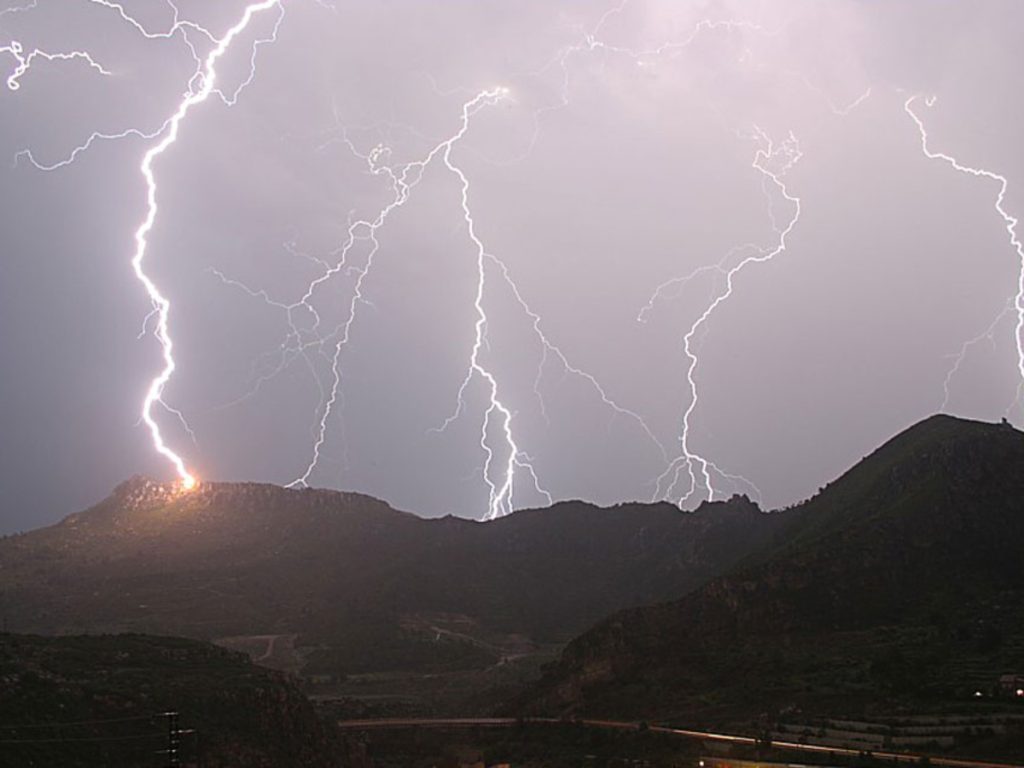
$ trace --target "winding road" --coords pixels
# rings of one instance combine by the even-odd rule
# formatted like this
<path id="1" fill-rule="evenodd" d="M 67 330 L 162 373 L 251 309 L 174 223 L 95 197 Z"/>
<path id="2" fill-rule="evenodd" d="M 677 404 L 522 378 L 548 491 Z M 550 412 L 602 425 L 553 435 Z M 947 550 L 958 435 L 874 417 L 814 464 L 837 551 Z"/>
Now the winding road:
<path id="1" fill-rule="evenodd" d="M 621 721 L 588 719 L 521 718 L 396 718 L 385 719 L 342 720 L 337 724 L 344 730 L 434 729 L 469 728 L 506 728 L 521 725 L 560 725 L 573 724 L 602 729 L 636 731 L 644 727 L 641 723 Z M 947 766 L 951 768 L 1022 768 L 1013 764 L 981 761 L 904 752 L 872 751 L 871 755 L 877 758 L 897 762 L 918 763 L 925 757 L 935 766 Z M 756 737 L 685 729 L 654 725 L 645 726 L 649 732 L 707 741 L 734 743 L 752 746 L 759 742 Z M 863 753 L 859 750 L 839 747 L 804 744 L 786 741 L 771 741 L 770 746 L 775 749 L 847 756 L 857 756 Z"/>

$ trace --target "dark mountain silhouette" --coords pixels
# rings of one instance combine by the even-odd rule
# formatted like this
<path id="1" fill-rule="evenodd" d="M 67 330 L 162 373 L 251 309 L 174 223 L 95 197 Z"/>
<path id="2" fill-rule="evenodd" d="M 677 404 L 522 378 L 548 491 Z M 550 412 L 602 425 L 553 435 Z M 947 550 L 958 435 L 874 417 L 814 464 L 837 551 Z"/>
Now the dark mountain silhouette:
<path id="1" fill-rule="evenodd" d="M 889 441 L 817 495 L 787 514 L 778 543 L 677 601 L 619 612 L 570 643 L 539 685 L 517 703 L 521 711 L 568 712 L 740 723 L 788 712 L 886 714 L 908 706 L 918 711 L 970 700 L 981 706 L 995 695 L 999 675 L 1024 671 L 1024 434 L 1009 427 L 936 416 L 920 423 Z"/>
<path id="2" fill-rule="evenodd" d="M 53 526 L 0 541 L 0 600 L 13 631 L 47 633 L 143 632 L 224 639 L 273 665 L 333 675 L 386 670 L 436 670 L 490 666 L 542 643 L 561 643 L 614 610 L 682 595 L 768 542 L 778 522 L 741 496 L 685 515 L 670 505 L 629 504 L 605 509 L 579 502 L 560 503 L 547 510 L 523 511 L 487 524 L 457 518 L 421 519 L 363 495 L 242 483 L 206 483 L 189 493 L 138 477 L 119 486 L 108 499 Z"/>

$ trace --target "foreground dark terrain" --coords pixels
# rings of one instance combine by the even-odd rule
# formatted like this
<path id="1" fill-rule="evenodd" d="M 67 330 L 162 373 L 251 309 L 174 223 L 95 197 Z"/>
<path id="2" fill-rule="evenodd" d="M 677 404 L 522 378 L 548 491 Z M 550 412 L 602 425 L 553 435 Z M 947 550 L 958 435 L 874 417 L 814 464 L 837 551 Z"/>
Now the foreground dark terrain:
<path id="1" fill-rule="evenodd" d="M 304 695 L 280 674 L 255 666 L 243 655 L 192 640 L 134 635 L 50 638 L 0 634 L 0 765 L 6 768 L 100 766 L 167 766 L 169 712 L 179 713 L 175 728 L 188 732 L 180 735 L 179 758 L 189 764 L 246 768 L 336 766 L 341 742 L 332 725 L 323 724 Z"/>
<path id="2" fill-rule="evenodd" d="M 245 484 L 208 484 L 189 494 L 139 478 L 128 482 L 100 504 L 53 527 L 0 541 L 0 584 L 11 629 L 51 634 L 132 630 L 206 638 L 245 651 L 260 664 L 286 670 L 316 703 L 322 720 L 443 715 L 581 718 L 668 724 L 868 752 L 932 753 L 1024 763 L 1024 577 L 1024 435 L 1008 427 L 935 416 L 898 435 L 808 501 L 783 512 L 764 514 L 743 497 L 684 513 L 665 505 L 624 505 L 608 510 L 569 502 L 487 523 L 420 519 L 363 496 Z M 465 734 L 346 730 L 343 738 L 317 720 L 296 687 L 227 651 L 193 641 L 142 638 L 24 638 L 6 637 L 3 675 L 14 674 L 16 696 L 0 701 L 15 722 L 60 722 L 113 712 L 154 712 L 195 700 L 195 718 L 263 756 L 299 737 L 323 760 L 355 766 L 458 765 L 462 754 L 532 766 L 612 759 L 632 750 L 657 765 L 689 764 L 702 747 L 656 738 L 602 735 L 585 728 L 534 727 Z"/>

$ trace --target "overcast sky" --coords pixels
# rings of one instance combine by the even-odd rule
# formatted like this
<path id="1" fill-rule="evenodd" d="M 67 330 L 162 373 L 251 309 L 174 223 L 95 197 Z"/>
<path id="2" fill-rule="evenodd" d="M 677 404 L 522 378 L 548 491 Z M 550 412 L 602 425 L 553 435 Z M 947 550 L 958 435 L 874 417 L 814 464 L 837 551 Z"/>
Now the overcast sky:
<path id="1" fill-rule="evenodd" d="M 363 2 L 285 0 L 257 15 L 218 63 L 217 84 L 235 103 L 212 98 L 187 113 L 175 143 L 154 162 L 159 210 L 144 265 L 169 300 L 177 369 L 163 396 L 190 424 L 194 440 L 167 408 L 153 411 L 169 444 L 201 479 L 291 482 L 308 474 L 322 420 L 323 442 L 307 478 L 311 485 L 361 491 L 420 514 L 485 517 L 492 509 L 488 482 L 501 490 L 514 441 L 513 507 L 577 497 L 601 503 L 667 497 L 691 507 L 708 496 L 703 460 L 716 497 L 744 491 L 772 509 L 807 497 L 890 436 L 935 411 L 1022 424 L 1014 302 L 1022 263 L 996 205 L 1000 183 L 928 157 L 906 101 L 928 131 L 929 150 L 1007 178 L 1006 213 L 1024 212 L 1024 151 L 1021 147 L 1024 4 L 1017 2 L 849 2 L 508 2 Z M 12 88 L 0 87 L 0 481 L 3 533 L 47 524 L 97 501 L 132 473 L 175 477 L 138 421 L 143 397 L 162 362 L 145 291 L 132 272 L 133 236 L 147 212 L 141 157 L 159 138 L 100 139 L 53 171 L 94 133 L 155 132 L 176 110 L 197 67 L 185 39 L 204 57 L 212 44 L 195 30 L 159 37 L 174 25 L 170 2 L 92 0 L 40 0 L 0 18 L 0 73 L 17 75 L 16 53 L 88 51 L 105 74 L 82 59 L 34 59 Z M 178 0 L 179 16 L 220 36 L 241 18 L 245 2 Z M 370 226 L 396 198 L 390 176 L 439 148 L 430 163 L 405 177 L 413 186 L 369 238 Z M 334 410 L 324 418 L 345 329 Z M 501 404 L 489 411 L 492 381 Z"/>

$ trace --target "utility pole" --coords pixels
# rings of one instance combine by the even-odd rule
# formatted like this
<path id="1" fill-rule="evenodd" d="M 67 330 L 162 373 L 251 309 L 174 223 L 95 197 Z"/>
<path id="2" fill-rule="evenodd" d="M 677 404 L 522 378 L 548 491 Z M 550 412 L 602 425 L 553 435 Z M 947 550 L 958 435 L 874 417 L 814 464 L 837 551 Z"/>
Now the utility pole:
<path id="1" fill-rule="evenodd" d="M 180 764 L 178 753 L 179 742 L 178 713 L 173 710 L 164 714 L 168 719 L 168 735 L 167 758 L 167 764 L 168 768 L 178 768 Z"/>
<path id="2" fill-rule="evenodd" d="M 198 755 L 198 732 L 194 729 L 180 729 L 179 724 L 179 713 L 175 711 L 168 711 L 159 715 L 168 719 L 167 742 L 167 749 L 158 751 L 159 754 L 167 754 L 166 768 L 180 768 L 181 764 L 180 754 L 181 736 L 196 735 L 196 751 Z"/>

